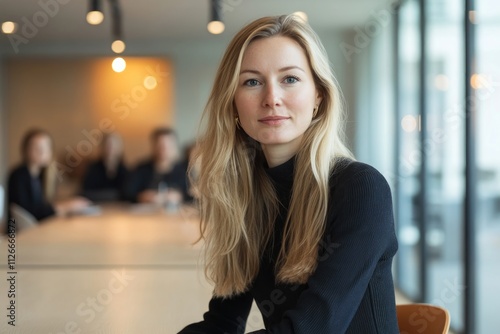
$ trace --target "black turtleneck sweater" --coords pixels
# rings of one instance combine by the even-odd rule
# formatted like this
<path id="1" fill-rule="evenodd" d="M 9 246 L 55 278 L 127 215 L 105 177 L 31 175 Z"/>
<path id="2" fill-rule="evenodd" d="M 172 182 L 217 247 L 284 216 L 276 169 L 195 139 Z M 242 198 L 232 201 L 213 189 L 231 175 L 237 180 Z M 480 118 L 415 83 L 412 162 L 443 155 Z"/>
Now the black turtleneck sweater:
<path id="1" fill-rule="evenodd" d="M 399 333 L 396 315 L 394 289 L 391 271 L 392 259 L 398 248 L 394 227 L 391 193 L 387 182 L 377 170 L 366 164 L 345 159 L 338 163 L 330 179 L 330 194 L 326 229 L 320 247 L 317 269 L 304 285 L 286 285 L 275 282 L 274 266 L 281 246 L 282 234 L 292 188 L 295 158 L 266 171 L 273 182 L 282 206 L 275 223 L 274 238 L 269 244 L 261 260 L 260 271 L 247 292 L 228 299 L 212 298 L 203 321 L 189 325 L 179 332 L 183 334 L 228 334 L 245 333 L 245 326 L 250 330 L 255 330 L 251 323 L 246 323 L 253 299 L 260 309 L 266 328 L 252 333 L 299 334 L 391 334 Z"/>

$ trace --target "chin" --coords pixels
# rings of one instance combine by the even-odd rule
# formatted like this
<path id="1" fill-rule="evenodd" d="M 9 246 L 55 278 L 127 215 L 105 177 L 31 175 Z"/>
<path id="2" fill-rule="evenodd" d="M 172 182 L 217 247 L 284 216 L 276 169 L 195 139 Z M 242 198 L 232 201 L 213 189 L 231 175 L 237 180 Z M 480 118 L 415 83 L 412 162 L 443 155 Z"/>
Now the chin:
<path id="1" fill-rule="evenodd" d="M 303 133 L 299 133 L 299 131 L 290 131 L 290 129 L 281 128 L 274 128 L 270 129 L 268 128 L 264 129 L 260 128 L 254 129 L 248 129 L 251 131 L 245 131 L 250 137 L 262 145 L 280 145 L 289 143 L 294 141 L 302 137 Z M 242 129 L 245 130 L 245 128 Z"/>
<path id="2" fill-rule="evenodd" d="M 268 138 L 261 138 L 261 140 L 256 140 L 262 145 L 281 145 L 290 143 L 297 139 L 297 137 L 290 138 L 286 137 L 270 137 Z"/>

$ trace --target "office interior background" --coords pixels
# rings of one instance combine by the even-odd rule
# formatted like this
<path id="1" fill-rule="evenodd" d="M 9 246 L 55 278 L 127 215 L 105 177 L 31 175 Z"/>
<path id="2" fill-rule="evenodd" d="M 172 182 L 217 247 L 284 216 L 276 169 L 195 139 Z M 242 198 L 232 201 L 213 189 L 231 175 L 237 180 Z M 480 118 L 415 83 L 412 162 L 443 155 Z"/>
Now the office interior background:
<path id="1" fill-rule="evenodd" d="M 390 183 L 393 193 L 399 248 L 394 267 L 394 276 L 398 291 L 410 300 L 441 305 L 450 311 L 452 329 L 457 333 L 497 334 L 500 323 L 500 206 L 500 3 L 493 0 L 415 0 L 398 1 L 378 0 L 322 0 L 307 2 L 296 0 L 221 0 L 225 30 L 220 34 L 209 34 L 210 2 L 205 0 L 187 0 L 103 1 L 104 23 L 94 26 L 84 21 L 89 1 L 53 0 L 25 1 L 0 0 L 0 23 L 10 21 L 18 23 L 14 34 L 0 33 L 0 184 L 5 189 L 8 172 L 19 160 L 20 140 L 27 129 L 38 126 L 47 129 L 54 137 L 56 160 L 62 165 L 61 186 L 69 195 L 80 172 L 78 159 L 88 159 L 97 153 L 92 141 L 92 134 L 118 131 L 123 137 L 126 161 L 131 164 L 144 156 L 150 130 L 160 124 L 176 128 L 182 147 L 196 139 L 200 117 L 209 94 L 222 53 L 230 39 L 245 23 L 262 16 L 303 11 L 323 42 L 345 98 L 348 115 L 346 131 L 350 147 L 358 160 L 371 164 L 381 171 Z M 117 32 L 126 45 L 125 52 L 116 55 L 109 47 Z M 121 10 L 121 25 L 118 30 L 110 21 L 112 9 L 118 2 Z M 119 73 L 111 67 L 116 57 L 122 57 L 127 67 Z M 7 216 L 4 206 L 0 211 L 3 224 Z"/>

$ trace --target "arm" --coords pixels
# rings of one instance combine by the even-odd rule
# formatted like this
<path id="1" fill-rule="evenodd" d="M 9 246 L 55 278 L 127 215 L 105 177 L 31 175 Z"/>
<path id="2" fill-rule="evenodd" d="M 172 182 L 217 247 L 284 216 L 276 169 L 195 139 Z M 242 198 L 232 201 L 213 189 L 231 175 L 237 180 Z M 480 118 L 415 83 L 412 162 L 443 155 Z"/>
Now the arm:
<path id="1" fill-rule="evenodd" d="M 233 297 L 229 299 L 212 298 L 209 304 L 209 310 L 203 316 L 204 320 L 200 322 L 189 325 L 180 331 L 178 334 L 243 334 L 245 329 L 246 323 L 253 299 L 252 294 L 248 292 Z"/>
<path id="2" fill-rule="evenodd" d="M 308 280 L 308 288 L 301 294 L 294 309 L 289 310 L 285 313 L 281 322 L 270 328 L 253 333 L 293 334 L 314 333 L 345 333 L 350 325 L 368 288 L 375 270 L 379 264 L 390 271 L 390 264 L 397 247 L 393 222 L 392 201 L 389 186 L 381 174 L 370 167 L 357 172 L 331 190 L 331 206 L 326 233 L 322 243 L 316 271 Z M 390 309 L 391 298 L 387 298 L 377 307 Z M 380 333 L 394 333 L 392 319 L 387 319 L 389 329 Z"/>

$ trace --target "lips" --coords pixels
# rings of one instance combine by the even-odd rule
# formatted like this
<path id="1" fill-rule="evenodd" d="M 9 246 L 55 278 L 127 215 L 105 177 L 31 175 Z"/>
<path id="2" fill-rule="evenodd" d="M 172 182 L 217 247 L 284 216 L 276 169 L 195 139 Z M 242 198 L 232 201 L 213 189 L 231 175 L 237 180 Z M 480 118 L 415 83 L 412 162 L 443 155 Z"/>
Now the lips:
<path id="1" fill-rule="evenodd" d="M 290 117 L 284 116 L 268 116 L 257 120 L 261 123 L 268 125 L 280 125 L 289 119 L 290 119 Z"/>

